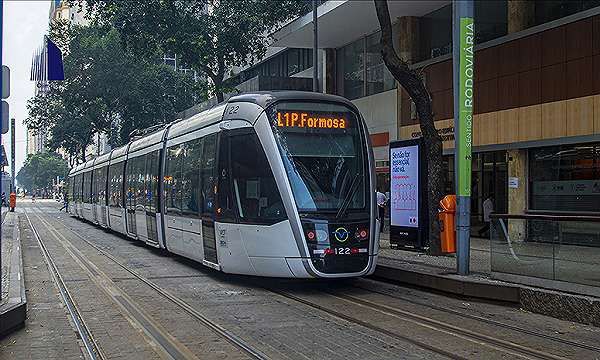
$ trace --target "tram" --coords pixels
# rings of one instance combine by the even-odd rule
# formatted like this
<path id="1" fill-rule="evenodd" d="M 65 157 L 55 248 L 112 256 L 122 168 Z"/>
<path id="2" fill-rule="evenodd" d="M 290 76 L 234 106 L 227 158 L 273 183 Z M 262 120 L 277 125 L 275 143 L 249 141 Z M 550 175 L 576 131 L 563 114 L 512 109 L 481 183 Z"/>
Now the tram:
<path id="1" fill-rule="evenodd" d="M 364 276 L 374 272 L 377 260 L 380 222 L 376 212 L 374 160 L 365 123 L 356 107 L 346 99 L 336 96 L 308 92 L 278 91 L 240 95 L 229 99 L 226 103 L 188 118 L 177 121 L 70 170 L 68 185 L 72 215 L 158 248 L 189 258 L 226 273 L 274 277 L 307 278 L 332 278 Z"/>

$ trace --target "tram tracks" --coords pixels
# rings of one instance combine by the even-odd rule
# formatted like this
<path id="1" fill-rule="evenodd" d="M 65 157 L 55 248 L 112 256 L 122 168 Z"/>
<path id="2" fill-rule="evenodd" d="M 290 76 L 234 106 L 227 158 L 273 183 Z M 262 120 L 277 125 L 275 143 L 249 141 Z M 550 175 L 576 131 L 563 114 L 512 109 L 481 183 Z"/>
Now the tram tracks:
<path id="1" fill-rule="evenodd" d="M 483 334 L 425 316 L 416 314 L 394 307 L 367 300 L 351 295 L 335 293 L 325 290 L 324 293 L 340 303 L 352 304 L 356 311 L 339 311 L 329 305 L 321 303 L 317 300 L 300 296 L 278 289 L 266 287 L 262 283 L 256 286 L 283 297 L 314 309 L 324 314 L 358 325 L 400 341 L 405 342 L 446 357 L 454 359 L 462 359 L 471 358 L 471 356 L 462 356 L 448 351 L 443 348 L 398 332 L 393 329 L 387 329 L 355 316 L 357 308 L 372 311 L 426 328 L 432 331 L 439 332 L 469 341 L 476 345 L 493 349 L 515 357 L 531 359 L 565 359 L 563 357 L 493 336 Z M 570 341 L 543 334 L 539 334 L 526 329 L 450 309 L 443 308 L 396 296 L 380 291 L 352 285 L 357 288 L 414 304 L 424 306 L 474 320 L 530 335 L 593 351 L 600 350 L 593 346 Z M 125 265 L 109 253 L 88 240 L 61 222 L 59 224 L 132 275 L 145 283 L 150 281 Z M 181 307 L 187 311 L 196 312 L 192 307 L 183 302 Z M 167 296 L 164 296 L 176 304 L 178 298 L 172 299 Z M 253 358 L 267 358 L 259 352 L 259 356 Z"/>
<path id="2" fill-rule="evenodd" d="M 520 333 L 525 335 L 532 336 L 562 344 L 568 346 L 593 351 L 598 353 L 600 358 L 600 347 L 573 341 L 537 332 L 517 326 L 480 316 L 466 313 L 446 307 L 442 307 L 403 297 L 387 292 L 352 284 L 352 288 L 354 288 L 389 297 L 404 302 L 434 310 L 445 313 L 449 313 L 463 318 L 473 320 Z M 375 280 L 364 280 L 367 281 L 380 282 Z"/>
<path id="3" fill-rule="evenodd" d="M 219 336 L 230 343 L 251 358 L 256 359 L 268 359 L 268 357 L 242 339 L 196 310 L 184 301 L 121 262 L 109 253 L 86 239 L 75 231 L 63 225 L 64 228 L 98 252 L 137 279 L 171 302 Z M 117 300 L 128 312 L 132 312 L 140 324 L 166 354 L 168 358 L 179 359 L 197 359 L 194 355 L 184 346 L 163 330 L 148 316 L 144 314 L 137 304 L 119 289 L 111 288 L 107 290 L 111 293 L 119 292 Z M 100 283 L 110 282 L 107 275 L 97 268 L 86 256 L 81 253 L 51 224 L 40 216 L 35 214 L 37 218 L 53 235 L 67 250 L 77 262 L 82 263 L 82 268 L 88 271 L 92 276 L 97 275 L 104 277 Z M 28 222 L 35 233 L 38 232 L 25 211 Z M 38 242 L 43 244 L 43 240 L 37 235 Z M 47 254 L 51 260 L 50 254 Z"/>
<path id="4" fill-rule="evenodd" d="M 27 213 L 25 212 L 26 219 L 39 246 L 53 281 L 57 286 L 60 295 L 72 320 L 78 335 L 82 342 L 86 357 L 93 360 L 104 360 L 106 357 L 100 348 L 92 335 L 68 289 L 57 267 L 39 234 L 33 225 Z"/>
<path id="5" fill-rule="evenodd" d="M 458 326 L 389 306 L 362 299 L 349 295 L 342 295 L 325 291 L 328 296 L 359 307 L 363 309 L 377 312 L 384 315 L 393 317 L 436 332 L 440 332 L 486 347 L 491 348 L 521 358 L 529 359 L 562 360 L 566 358 L 495 337 L 475 332 Z M 341 311 L 336 310 L 331 306 L 321 305 L 312 299 L 306 299 L 291 293 L 270 288 L 264 288 L 285 298 L 301 303 L 311 308 L 321 311 L 330 315 L 385 334 L 393 338 L 413 344 L 422 348 L 453 359 L 466 359 L 471 357 L 461 356 L 432 345 L 370 323 Z M 347 308 L 339 303 L 337 308 Z"/>

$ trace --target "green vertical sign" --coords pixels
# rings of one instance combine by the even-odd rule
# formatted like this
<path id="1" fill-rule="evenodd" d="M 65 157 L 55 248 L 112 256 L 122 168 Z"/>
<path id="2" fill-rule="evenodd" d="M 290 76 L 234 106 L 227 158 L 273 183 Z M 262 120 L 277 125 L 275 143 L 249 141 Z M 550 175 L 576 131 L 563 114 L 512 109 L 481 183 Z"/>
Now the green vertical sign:
<path id="1" fill-rule="evenodd" d="M 460 44 L 459 85 L 458 134 L 457 149 L 458 173 L 457 196 L 471 196 L 471 169 L 472 147 L 473 107 L 474 95 L 473 97 L 474 51 L 474 23 L 473 18 L 460 18 Z"/>

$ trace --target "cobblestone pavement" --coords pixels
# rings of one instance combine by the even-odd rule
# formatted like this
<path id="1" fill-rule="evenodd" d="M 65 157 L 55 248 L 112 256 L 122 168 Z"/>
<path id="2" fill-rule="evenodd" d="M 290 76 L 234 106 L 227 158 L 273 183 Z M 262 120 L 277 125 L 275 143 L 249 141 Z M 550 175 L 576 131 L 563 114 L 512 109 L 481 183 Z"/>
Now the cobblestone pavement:
<path id="1" fill-rule="evenodd" d="M 244 358 L 249 356 L 182 308 L 118 265 L 114 259 L 178 299 L 186 305 L 257 351 L 266 359 L 419 359 L 464 358 L 504 359 L 541 357 L 547 353 L 560 357 L 582 359 L 600 359 L 600 329 L 566 322 L 522 311 L 513 307 L 448 297 L 366 279 L 326 281 L 291 281 L 227 275 L 108 232 L 59 212 L 53 203 L 23 206 L 55 261 L 93 336 L 107 358 L 141 359 L 168 358 L 164 348 L 175 347 L 183 358 Z M 41 354 L 27 356 L 27 346 L 58 346 L 56 334 L 35 335 L 25 331 L 32 326 L 29 322 L 26 329 L 0 341 L 0 359 L 47 358 Z M 46 292 L 59 319 L 47 319 L 64 331 L 60 347 L 72 346 L 70 356 L 82 356 L 76 337 L 52 285 L 46 279 Z M 46 269 L 27 225 L 21 222 L 23 233 L 26 266 L 34 263 Z M 133 310 L 114 299 L 125 298 Z M 26 269 L 26 283 L 28 290 L 32 285 Z"/>

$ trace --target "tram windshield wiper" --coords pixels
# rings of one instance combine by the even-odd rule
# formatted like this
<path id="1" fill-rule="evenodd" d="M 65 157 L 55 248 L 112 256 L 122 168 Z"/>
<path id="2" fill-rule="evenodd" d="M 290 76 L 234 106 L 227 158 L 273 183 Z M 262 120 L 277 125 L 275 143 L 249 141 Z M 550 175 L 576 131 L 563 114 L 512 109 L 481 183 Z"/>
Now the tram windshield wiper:
<path id="1" fill-rule="evenodd" d="M 358 189 L 357 185 L 360 184 L 361 174 L 357 172 L 354 177 L 351 184 L 350 189 L 347 194 L 336 216 L 336 219 L 338 219 L 345 214 L 347 209 L 351 202 L 357 189 Z"/>

